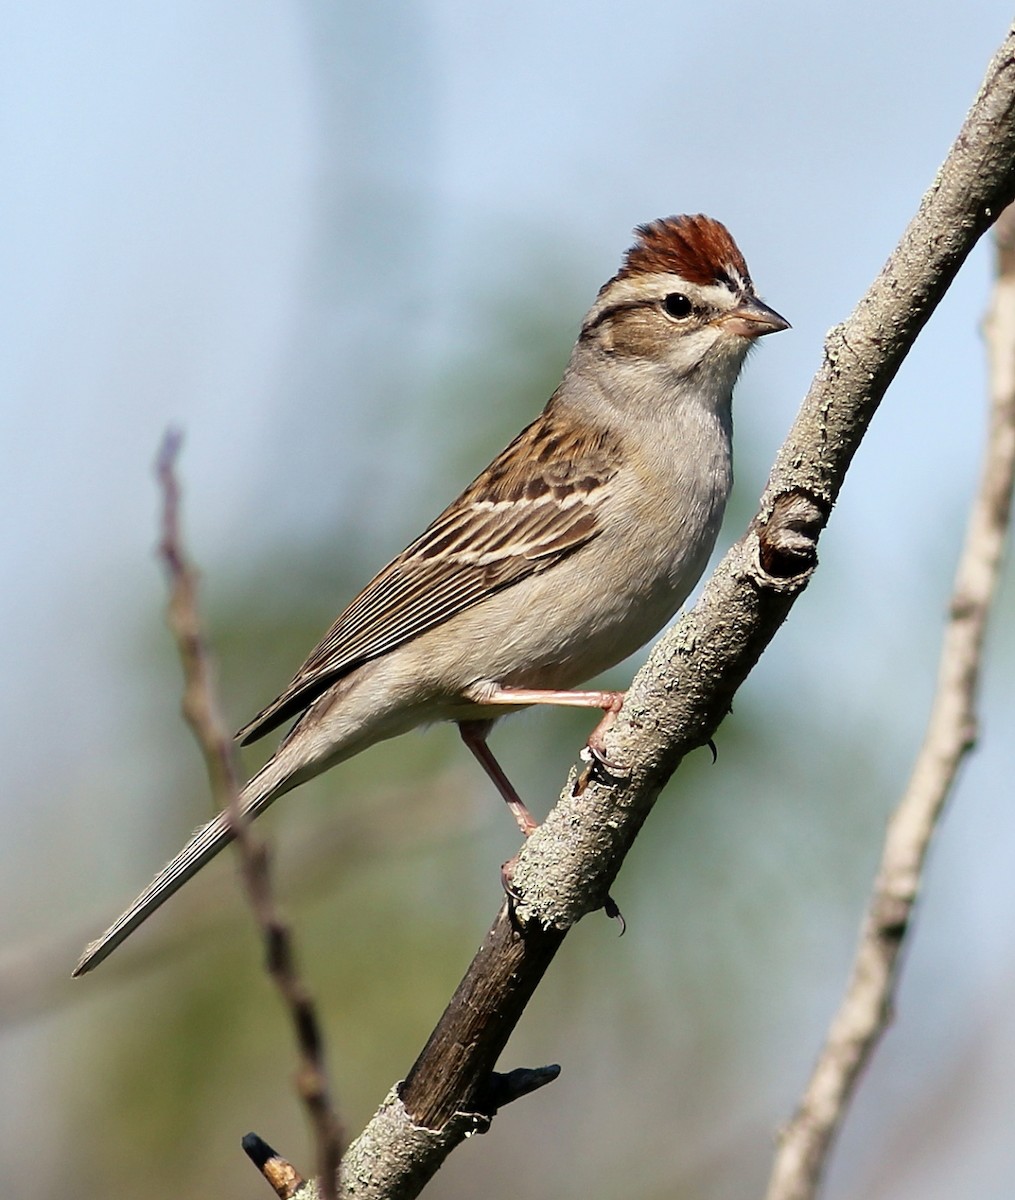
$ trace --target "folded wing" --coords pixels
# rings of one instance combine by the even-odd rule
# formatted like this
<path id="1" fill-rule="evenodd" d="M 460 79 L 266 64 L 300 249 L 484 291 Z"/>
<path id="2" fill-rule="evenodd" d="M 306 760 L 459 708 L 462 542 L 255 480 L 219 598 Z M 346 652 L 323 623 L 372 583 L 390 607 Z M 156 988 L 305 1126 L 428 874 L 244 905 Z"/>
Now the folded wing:
<path id="1" fill-rule="evenodd" d="M 553 418 L 552 405 L 500 454 L 491 466 L 411 544 L 367 585 L 337 619 L 283 692 L 236 735 L 246 745 L 304 710 L 335 681 L 363 663 L 388 652 L 538 571 L 542 571 L 594 538 L 599 530 L 597 511 L 620 464 L 620 446 L 602 431 L 568 432 Z"/>

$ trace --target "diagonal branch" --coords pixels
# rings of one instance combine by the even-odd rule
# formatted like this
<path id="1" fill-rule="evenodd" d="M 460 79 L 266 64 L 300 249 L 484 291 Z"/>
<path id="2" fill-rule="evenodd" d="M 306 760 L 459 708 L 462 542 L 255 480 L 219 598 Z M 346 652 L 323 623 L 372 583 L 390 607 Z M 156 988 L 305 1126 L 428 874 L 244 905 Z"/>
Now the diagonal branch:
<path id="1" fill-rule="evenodd" d="M 266 967 L 292 1019 L 300 1060 L 296 1083 L 315 1134 L 322 1200 L 335 1200 L 336 1176 L 344 1139 L 342 1129 L 329 1095 L 321 1035 L 313 1002 L 297 971 L 289 928 L 278 913 L 271 893 L 267 848 L 251 831 L 241 808 L 233 744 L 218 714 L 210 658 L 198 609 L 196 573 L 185 556 L 179 524 L 179 488 L 174 469 L 181 438 L 172 432 L 165 437 L 156 463 L 163 498 L 162 529 L 159 551 L 165 565 L 170 587 L 167 622 L 177 644 L 184 675 L 183 713 L 202 751 L 215 804 L 227 813 L 239 853 L 242 880 L 265 946 Z"/>
<path id="2" fill-rule="evenodd" d="M 964 757 L 974 746 L 976 731 L 975 704 L 987 623 L 997 586 L 1010 515 L 1015 466 L 1015 209 L 1008 208 L 997 223 L 998 277 L 985 325 L 990 361 L 991 412 L 980 484 L 972 508 L 956 576 L 940 660 L 935 698 L 924 739 L 904 795 L 889 824 L 878 874 L 863 926 L 849 984 L 798 1109 L 781 1137 L 766 1200 L 811 1200 L 817 1193 L 833 1142 L 865 1066 L 888 1025 L 897 985 L 901 950 L 909 928 L 928 848 Z"/>
<path id="3" fill-rule="evenodd" d="M 688 751 L 706 742 L 727 711 L 730 700 L 803 590 L 816 562 L 816 544 L 857 447 L 879 403 L 910 347 L 976 241 L 1015 193 L 1015 29 L 1010 31 L 947 159 L 890 260 L 849 319 L 829 335 L 820 369 L 772 472 L 758 515 L 744 538 L 725 557 L 696 608 L 663 638 L 638 676 L 610 738 L 610 759 L 633 764 L 629 780 L 593 783 L 577 798 L 569 787 L 545 823 L 525 844 L 513 876 L 521 899 L 514 914 L 502 911 L 399 1094 L 392 1094 L 350 1152 L 342 1170 L 346 1194 L 360 1196 L 415 1196 L 457 1141 L 490 1120 L 485 1098 L 496 1058 L 567 931 L 581 916 L 603 904 L 621 862 L 665 782 Z"/>
<path id="4" fill-rule="evenodd" d="M 632 765 L 625 781 L 594 781 L 576 798 L 570 785 L 544 823 L 525 843 L 512 882 L 521 897 L 513 917 L 503 908 L 463 981 L 401 1089 L 391 1093 L 342 1163 L 343 1194 L 358 1197 L 415 1197 L 458 1141 L 490 1120 L 489 1084 L 495 1060 L 568 929 L 585 914 L 603 905 L 622 861 L 661 789 L 687 752 L 705 743 L 727 713 L 731 699 L 802 592 L 816 564 L 816 543 L 868 424 L 915 339 L 979 237 L 1015 195 L 1015 29 L 1009 29 L 952 149 L 898 246 L 852 315 L 826 339 L 824 360 L 773 469 L 758 514 L 747 533 L 724 558 L 694 609 L 663 637 L 632 685 L 622 711 L 608 738 L 608 759 Z"/>

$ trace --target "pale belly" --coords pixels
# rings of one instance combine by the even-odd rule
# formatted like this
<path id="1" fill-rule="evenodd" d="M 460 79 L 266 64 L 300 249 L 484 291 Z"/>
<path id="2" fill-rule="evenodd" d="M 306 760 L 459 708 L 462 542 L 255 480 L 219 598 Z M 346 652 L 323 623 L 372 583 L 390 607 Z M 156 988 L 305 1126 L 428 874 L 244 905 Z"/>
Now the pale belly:
<path id="1" fill-rule="evenodd" d="M 605 545 L 602 554 L 580 554 L 456 617 L 442 629 L 433 631 L 434 653 L 439 654 L 438 642 L 464 648 L 459 662 L 446 662 L 459 693 L 485 682 L 507 688 L 573 690 L 617 664 L 649 642 L 674 615 L 699 579 L 713 547 L 715 535 L 708 527 L 688 554 L 652 557 L 634 552 L 618 560 Z M 482 719 L 504 714 L 504 710 L 462 704 L 449 697 L 444 711 L 447 719 Z M 442 669 L 444 688 L 449 679 Z"/>

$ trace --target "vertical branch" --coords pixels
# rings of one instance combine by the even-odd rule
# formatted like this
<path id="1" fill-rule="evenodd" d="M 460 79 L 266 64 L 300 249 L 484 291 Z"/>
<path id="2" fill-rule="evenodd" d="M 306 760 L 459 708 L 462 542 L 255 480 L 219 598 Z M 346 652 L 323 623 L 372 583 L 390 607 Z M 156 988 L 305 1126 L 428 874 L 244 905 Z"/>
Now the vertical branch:
<path id="1" fill-rule="evenodd" d="M 801 1102 L 780 1140 L 766 1200 L 811 1200 L 818 1192 L 832 1144 L 864 1068 L 888 1023 L 897 986 L 900 953 L 918 895 L 927 850 L 963 758 L 974 745 L 976 734 L 975 706 L 987 622 L 997 584 L 1010 515 L 1015 462 L 1015 207 L 1009 207 L 997 223 L 998 276 L 985 323 L 991 394 L 989 429 L 980 485 L 972 507 L 956 577 L 940 659 L 936 692 L 924 739 L 903 797 L 889 823 L 881 863 L 863 927 L 847 990 Z"/>
<path id="2" fill-rule="evenodd" d="M 181 438 L 172 432 L 165 437 L 156 464 L 163 500 L 160 553 L 166 568 L 170 589 L 167 622 L 177 644 L 184 675 L 183 714 L 202 751 L 215 804 L 226 813 L 239 852 L 242 882 L 263 939 L 267 969 L 289 1013 L 294 1030 L 299 1057 L 296 1084 L 315 1134 L 321 1199 L 335 1200 L 338 1168 L 344 1143 L 343 1131 L 329 1095 L 321 1035 L 313 1002 L 296 969 L 290 930 L 276 909 L 271 891 L 267 847 L 253 835 L 242 807 L 232 739 L 228 736 L 217 709 L 211 663 L 197 604 L 197 577 L 184 552 L 179 525 L 180 492 L 174 469 Z"/>

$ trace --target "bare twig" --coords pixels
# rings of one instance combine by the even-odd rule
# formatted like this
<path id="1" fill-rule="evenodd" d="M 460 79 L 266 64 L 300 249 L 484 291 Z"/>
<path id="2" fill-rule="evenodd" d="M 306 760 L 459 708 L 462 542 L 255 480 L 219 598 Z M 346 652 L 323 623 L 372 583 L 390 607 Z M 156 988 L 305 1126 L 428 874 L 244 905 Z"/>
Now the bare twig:
<path id="1" fill-rule="evenodd" d="M 159 550 L 169 576 L 170 592 L 167 621 L 176 640 L 184 672 L 183 712 L 203 754 L 215 804 L 227 813 L 239 854 L 243 884 L 263 939 L 267 969 L 289 1013 L 293 1025 L 300 1060 L 295 1082 L 315 1133 L 321 1200 L 335 1200 L 338 1168 L 344 1143 L 343 1131 L 329 1095 L 321 1035 L 313 1002 L 296 969 L 290 930 L 276 909 L 271 891 L 267 848 L 252 833 L 241 808 L 233 745 L 218 714 L 211 664 L 198 609 L 196 574 L 184 554 L 179 524 L 179 488 L 174 470 L 181 439 L 172 432 L 165 436 L 157 461 L 157 472 L 163 495 L 162 531 Z"/>
<path id="2" fill-rule="evenodd" d="M 812 1200 L 821 1184 L 832 1145 L 864 1068 L 890 1021 L 900 965 L 900 953 L 918 895 L 925 856 L 962 760 L 974 744 L 976 733 L 975 705 L 986 626 L 996 588 L 1009 521 L 1015 465 L 1015 209 L 1009 207 L 998 222 L 998 277 L 985 325 L 990 363 L 991 412 L 980 485 L 974 500 L 957 571 L 939 665 L 936 692 L 924 739 L 905 793 L 889 824 L 879 871 L 862 930 L 849 984 L 799 1107 L 781 1137 L 766 1200 Z"/>
<path id="3" fill-rule="evenodd" d="M 479 819 L 477 811 L 468 809 L 454 767 L 430 780 L 425 792 L 408 784 L 391 786 L 373 796 L 370 804 L 360 804 L 330 813 L 327 819 L 301 826 L 291 848 L 291 860 L 299 864 L 298 872 L 287 881 L 287 895 L 306 899 L 333 890 L 335 878 L 347 879 L 371 866 L 378 857 L 397 858 L 399 854 L 419 855 L 469 836 L 471 826 Z M 37 1021 L 40 1016 L 76 1002 L 74 990 L 59 986 L 61 965 L 73 957 L 86 931 L 98 926 L 102 913 L 81 916 L 80 927 L 28 938 L 0 949 L 0 1027 L 8 1028 L 21 1021 Z M 103 968 L 108 981 L 138 978 L 182 955 L 198 950 L 211 935 L 224 936 L 224 932 L 250 917 L 227 901 L 236 885 L 233 877 L 215 872 L 193 896 L 186 888 L 176 898 L 174 920 L 152 925 L 151 933 L 127 957 L 114 956 Z"/>
<path id="4" fill-rule="evenodd" d="M 759 513 L 745 537 L 725 556 L 694 609 L 660 640 L 633 685 L 606 743 L 609 757 L 632 768 L 627 781 L 594 782 L 577 798 L 568 786 L 544 824 L 528 838 L 516 864 L 512 883 L 520 898 L 511 922 L 503 909 L 400 1092 L 392 1092 L 342 1161 L 344 1194 L 365 1200 L 415 1197 L 462 1137 L 482 1126 L 484 1093 L 500 1050 L 567 930 L 586 913 L 604 904 L 621 863 L 666 781 L 689 751 L 706 743 L 728 711 L 730 700 L 780 626 L 814 570 L 817 542 L 862 437 L 899 366 L 972 247 L 1015 195 L 1015 27 L 990 63 L 985 81 L 951 151 L 895 251 L 854 312 L 826 341 L 825 358 L 770 476 Z"/>
<path id="5" fill-rule="evenodd" d="M 244 1151 L 266 1179 L 281 1200 L 320 1200 L 320 1191 L 313 1180 L 307 1182 L 294 1167 L 256 1134 L 251 1132 L 241 1140 Z"/>

